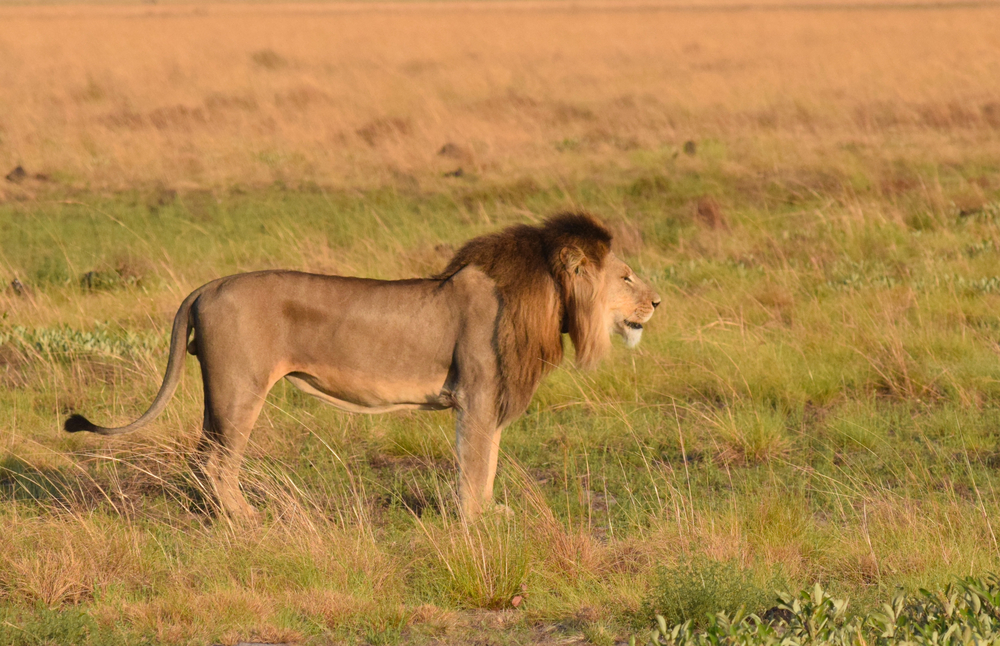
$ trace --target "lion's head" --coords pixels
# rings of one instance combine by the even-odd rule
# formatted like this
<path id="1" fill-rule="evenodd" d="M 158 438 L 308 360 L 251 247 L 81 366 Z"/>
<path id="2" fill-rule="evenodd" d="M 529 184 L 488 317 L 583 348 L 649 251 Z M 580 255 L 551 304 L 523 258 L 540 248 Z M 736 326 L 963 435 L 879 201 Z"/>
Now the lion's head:
<path id="1" fill-rule="evenodd" d="M 499 406 L 501 420 L 505 423 L 525 410 L 542 377 L 562 360 L 563 353 L 561 333 L 568 333 L 575 347 L 577 364 L 585 368 L 594 367 L 610 348 L 612 333 L 622 336 L 630 348 L 641 339 L 642 327 L 660 301 L 660 297 L 611 251 L 612 233 L 591 215 L 567 213 L 548 218 L 541 226 L 519 225 L 469 241 L 458 251 L 438 278 L 447 279 L 468 265 L 477 266 L 496 283 L 502 301 L 495 339 L 501 381 Z"/>
<path id="2" fill-rule="evenodd" d="M 644 324 L 652 317 L 654 310 L 660 303 L 660 297 L 652 288 L 636 276 L 630 267 L 611 253 L 609 257 L 605 274 L 610 331 L 621 336 L 629 348 L 635 347 L 641 339 Z"/>

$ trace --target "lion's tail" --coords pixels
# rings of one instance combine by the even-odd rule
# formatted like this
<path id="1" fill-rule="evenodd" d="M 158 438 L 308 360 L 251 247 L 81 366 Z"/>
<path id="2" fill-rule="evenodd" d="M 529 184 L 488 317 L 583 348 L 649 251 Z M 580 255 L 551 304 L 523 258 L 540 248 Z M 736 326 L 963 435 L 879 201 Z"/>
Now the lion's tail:
<path id="1" fill-rule="evenodd" d="M 168 362 L 163 382 L 152 404 L 144 414 L 132 423 L 122 427 L 102 427 L 94 424 L 81 415 L 75 414 L 68 418 L 64 425 L 65 431 L 72 433 L 83 431 L 92 432 L 104 435 L 117 435 L 137 430 L 156 418 L 165 408 L 174 393 L 182 375 L 187 343 L 194 323 L 191 314 L 193 305 L 207 285 L 192 292 L 182 303 L 173 322 Z"/>

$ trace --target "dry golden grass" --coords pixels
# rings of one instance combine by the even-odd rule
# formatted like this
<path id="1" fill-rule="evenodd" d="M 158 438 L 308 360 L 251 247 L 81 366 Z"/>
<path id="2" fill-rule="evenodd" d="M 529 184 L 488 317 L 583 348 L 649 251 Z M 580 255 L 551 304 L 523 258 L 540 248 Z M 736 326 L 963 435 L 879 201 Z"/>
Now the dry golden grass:
<path id="1" fill-rule="evenodd" d="M 1000 7 L 684 11 L 653 4 L 470 3 L 392 4 L 4 7 L 0 17 L 0 170 L 17 166 L 75 186 L 117 188 L 157 182 L 175 188 L 280 182 L 351 186 L 418 181 L 432 184 L 457 167 L 483 177 L 535 176 L 555 181 L 588 175 L 597 167 L 630 167 L 638 151 L 681 146 L 686 140 L 721 139 L 751 166 L 819 164 L 842 144 L 876 143 L 899 155 L 933 149 L 946 157 L 974 139 L 983 155 L 997 152 L 997 138 L 980 131 L 1000 129 L 1000 40 L 994 38 Z M 894 131 L 913 130 L 902 148 Z"/>

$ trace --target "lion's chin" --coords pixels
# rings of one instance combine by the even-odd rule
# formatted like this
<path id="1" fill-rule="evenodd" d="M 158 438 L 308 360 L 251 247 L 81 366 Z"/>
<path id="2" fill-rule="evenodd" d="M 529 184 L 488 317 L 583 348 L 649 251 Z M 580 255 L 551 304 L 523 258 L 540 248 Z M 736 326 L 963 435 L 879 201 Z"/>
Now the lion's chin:
<path id="1" fill-rule="evenodd" d="M 625 320 L 620 333 L 625 342 L 626 347 L 631 348 L 635 347 L 640 342 L 643 331 L 643 325 Z"/>

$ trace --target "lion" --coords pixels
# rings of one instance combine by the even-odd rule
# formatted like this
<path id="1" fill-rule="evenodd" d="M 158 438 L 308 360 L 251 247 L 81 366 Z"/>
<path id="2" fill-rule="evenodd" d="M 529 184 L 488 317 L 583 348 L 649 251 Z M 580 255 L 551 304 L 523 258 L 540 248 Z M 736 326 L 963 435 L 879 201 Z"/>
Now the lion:
<path id="1" fill-rule="evenodd" d="M 182 373 L 185 347 L 200 363 L 204 393 L 203 434 L 198 446 L 200 471 L 217 506 L 232 518 L 255 514 L 240 491 L 239 468 L 248 439 L 269 391 L 282 377 L 309 394 L 347 411 L 373 413 L 405 409 L 456 410 L 459 512 L 471 520 L 491 504 L 502 429 L 525 411 L 542 378 L 562 361 L 564 333 L 568 334 L 576 350 L 576 364 L 590 369 L 610 350 L 612 334 L 620 335 L 629 347 L 636 345 L 661 298 L 611 251 L 611 232 L 591 215 L 568 213 L 549 218 L 540 226 L 518 225 L 467 241 L 440 274 L 429 278 L 388 281 L 277 270 L 239 274 L 214 280 L 186 296 L 174 319 L 165 378 L 152 404 L 139 419 L 123 427 L 99 427 L 76 413 L 65 421 L 65 431 L 116 435 L 140 429 L 161 413 L 174 393 Z"/>

